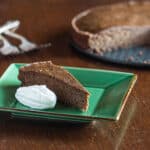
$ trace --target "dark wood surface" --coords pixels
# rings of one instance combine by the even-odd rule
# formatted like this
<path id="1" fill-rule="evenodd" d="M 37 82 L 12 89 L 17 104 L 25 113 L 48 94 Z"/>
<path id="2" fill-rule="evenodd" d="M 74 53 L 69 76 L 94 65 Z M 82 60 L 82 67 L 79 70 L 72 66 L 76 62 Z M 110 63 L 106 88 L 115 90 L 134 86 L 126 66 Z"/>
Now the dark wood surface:
<path id="1" fill-rule="evenodd" d="M 9 20 L 17 19 L 21 20 L 21 25 L 18 31 L 36 43 L 52 42 L 52 47 L 42 50 L 16 56 L 2 57 L 0 59 L 0 76 L 9 65 L 10 64 L 16 62 L 31 62 L 36 61 L 51 60 L 55 63 L 63 65 L 86 67 L 102 69 L 105 69 L 134 72 L 138 75 L 138 80 L 129 98 L 119 121 L 118 122 L 114 122 L 103 120 L 84 125 L 80 124 L 52 123 L 15 120 L 8 120 L 0 119 L 0 150 L 45 150 L 49 149 L 56 150 L 105 150 L 109 149 L 138 150 L 146 150 L 150 149 L 150 71 L 142 69 L 130 68 L 103 63 L 86 57 L 77 53 L 69 46 L 70 34 L 70 22 L 72 17 L 77 13 L 87 8 L 101 4 L 115 2 L 115 0 L 111 1 L 107 0 L 99 1 L 101 0 L 0 0 L 0 24 L 2 24 Z"/>

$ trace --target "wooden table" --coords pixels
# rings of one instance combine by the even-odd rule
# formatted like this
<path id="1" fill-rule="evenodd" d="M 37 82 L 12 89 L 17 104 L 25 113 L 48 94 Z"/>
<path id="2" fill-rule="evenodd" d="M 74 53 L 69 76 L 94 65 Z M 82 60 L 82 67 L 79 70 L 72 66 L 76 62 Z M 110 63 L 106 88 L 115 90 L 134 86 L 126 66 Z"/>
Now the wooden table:
<path id="1" fill-rule="evenodd" d="M 130 96 L 119 121 L 117 122 L 102 120 L 85 125 L 77 124 L 55 123 L 45 123 L 29 121 L 13 120 L 8 120 L 0 119 L 0 150 L 45 150 L 49 149 L 56 150 L 105 150 L 109 149 L 138 150 L 146 150 L 150 149 L 150 72 L 147 70 L 129 68 L 107 64 L 91 59 L 77 53 L 69 46 L 70 34 L 70 22 L 72 17 L 77 13 L 85 9 L 99 4 L 110 3 L 110 0 L 103 0 L 103 2 L 99 0 L 0 0 L 0 25 L 9 20 L 17 19 L 21 20 L 21 25 L 19 31 L 21 33 L 36 43 L 43 43 L 51 41 L 52 47 L 47 49 L 25 54 L 0 58 L 0 75 L 7 68 L 9 64 L 16 62 L 28 62 L 50 60 L 57 64 L 64 65 L 86 67 L 102 69 L 105 69 L 134 72 L 138 75 L 138 80 Z M 116 2 L 115 0 L 111 2 Z"/>

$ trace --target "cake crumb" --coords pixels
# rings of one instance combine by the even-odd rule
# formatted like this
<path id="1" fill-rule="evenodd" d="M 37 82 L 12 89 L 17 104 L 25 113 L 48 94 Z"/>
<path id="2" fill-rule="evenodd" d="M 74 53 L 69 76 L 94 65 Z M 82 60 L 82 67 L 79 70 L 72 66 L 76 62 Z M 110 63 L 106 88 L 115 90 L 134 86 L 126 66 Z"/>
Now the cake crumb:
<path id="1" fill-rule="evenodd" d="M 147 62 L 147 64 L 150 64 L 150 58 Z"/>
<path id="2" fill-rule="evenodd" d="M 99 55 L 102 56 L 105 54 L 102 52 L 100 52 Z"/>
<path id="3" fill-rule="evenodd" d="M 143 51 L 141 49 L 138 54 L 140 56 L 144 55 L 143 54 Z"/>
<path id="4" fill-rule="evenodd" d="M 148 61 L 144 60 L 143 62 L 144 64 L 148 64 Z"/>
<path id="5" fill-rule="evenodd" d="M 134 61 L 134 57 L 133 56 L 129 56 L 127 59 L 127 61 Z"/>

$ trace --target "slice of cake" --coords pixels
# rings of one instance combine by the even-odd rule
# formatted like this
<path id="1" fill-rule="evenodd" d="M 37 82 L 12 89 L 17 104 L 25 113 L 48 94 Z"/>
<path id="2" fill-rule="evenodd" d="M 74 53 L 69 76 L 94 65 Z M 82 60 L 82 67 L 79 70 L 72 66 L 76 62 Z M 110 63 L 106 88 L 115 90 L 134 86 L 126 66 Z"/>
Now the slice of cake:
<path id="1" fill-rule="evenodd" d="M 22 85 L 24 86 L 35 85 L 47 85 L 47 87 L 55 92 L 58 98 L 58 101 L 65 104 L 75 107 L 76 107 L 83 110 L 87 110 L 88 106 L 88 100 L 89 94 L 83 86 L 67 71 L 62 67 L 57 65 L 55 65 L 50 61 L 46 61 L 44 62 L 37 62 L 20 68 L 18 79 L 22 81 Z"/>

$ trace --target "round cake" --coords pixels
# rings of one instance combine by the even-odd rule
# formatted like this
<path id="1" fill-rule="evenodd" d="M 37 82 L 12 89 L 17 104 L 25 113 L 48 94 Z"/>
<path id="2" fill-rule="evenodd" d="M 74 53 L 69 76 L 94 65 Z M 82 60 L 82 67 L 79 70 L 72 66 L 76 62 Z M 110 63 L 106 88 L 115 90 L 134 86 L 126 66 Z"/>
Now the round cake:
<path id="1" fill-rule="evenodd" d="M 72 23 L 73 33 L 72 31 L 73 40 L 80 48 L 85 49 L 90 49 L 90 50 L 100 54 L 106 51 L 117 50 L 115 49 L 122 48 L 126 48 L 135 46 L 148 45 L 150 44 L 150 39 L 149 41 L 150 33 L 150 12 L 149 10 L 150 6 L 150 2 L 145 1 L 143 2 L 136 2 L 130 1 L 132 2 L 125 3 L 121 3 L 101 6 L 86 10 L 86 11 L 82 12 L 73 18 Z"/>

